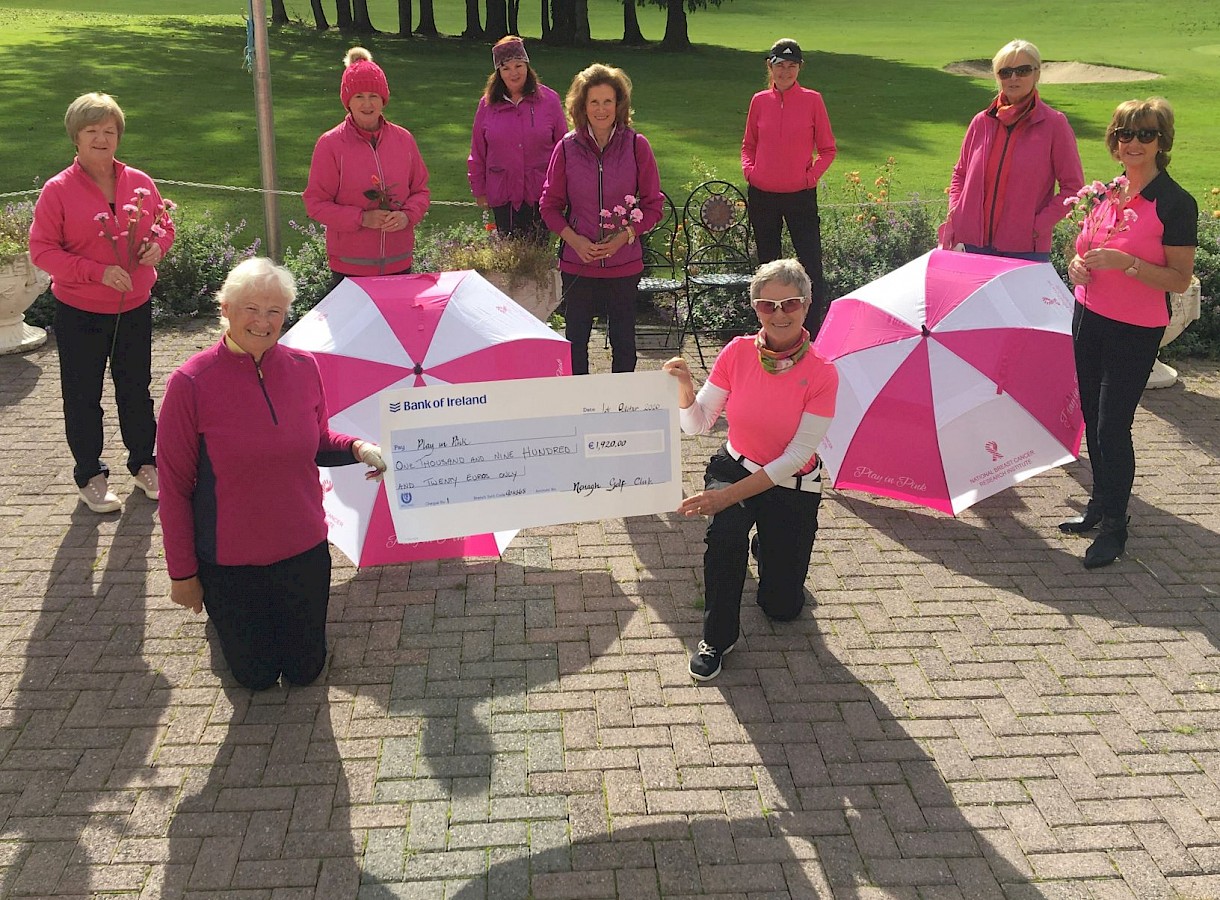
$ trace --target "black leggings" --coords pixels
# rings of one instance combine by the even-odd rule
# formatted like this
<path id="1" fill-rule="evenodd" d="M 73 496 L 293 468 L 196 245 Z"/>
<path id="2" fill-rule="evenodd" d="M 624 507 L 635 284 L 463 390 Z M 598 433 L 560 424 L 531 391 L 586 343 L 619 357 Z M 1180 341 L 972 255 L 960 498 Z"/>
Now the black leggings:
<path id="1" fill-rule="evenodd" d="M 1106 517 L 1125 518 L 1135 475 L 1135 458 L 1132 434 L 1133 419 L 1153 366 L 1165 330 L 1164 326 L 1152 328 L 1123 323 L 1094 313 L 1078 303 L 1074 309 L 1073 327 L 1075 356 L 1087 447 L 1093 475 L 1093 501 Z"/>
<path id="2" fill-rule="evenodd" d="M 325 629 L 330 586 L 331 562 L 328 545 L 325 540 L 304 553 L 264 566 L 223 566 L 201 562 L 199 574 L 204 590 L 204 604 L 218 634 L 223 653 L 238 683 L 255 691 L 274 686 L 282 673 L 286 680 L 299 686 L 311 683 L 322 672 L 326 658 Z"/>

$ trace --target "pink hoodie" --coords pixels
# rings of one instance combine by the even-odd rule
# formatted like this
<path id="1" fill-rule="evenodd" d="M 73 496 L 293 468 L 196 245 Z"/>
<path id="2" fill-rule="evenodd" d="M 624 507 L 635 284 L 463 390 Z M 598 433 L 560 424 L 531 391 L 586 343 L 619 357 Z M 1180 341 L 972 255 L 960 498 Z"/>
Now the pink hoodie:
<path id="1" fill-rule="evenodd" d="M 824 101 L 819 93 L 796 84 L 783 93 L 773 87 L 755 94 L 750 104 L 741 151 L 742 170 L 747 183 L 760 190 L 777 193 L 792 193 L 815 187 L 838 153 Z"/>
<path id="2" fill-rule="evenodd" d="M 167 253 L 176 235 L 170 216 L 158 217 L 163 201 L 149 175 L 115 160 L 117 210 L 112 212 L 103 192 L 76 161 L 45 184 L 38 199 L 30 235 L 30 254 L 35 265 L 52 276 L 52 292 L 59 301 L 87 312 L 112 314 L 137 307 L 147 302 L 158 275 L 154 267 L 127 260 L 127 246 L 137 249 L 146 241 L 154 243 Z M 133 289 L 123 294 L 101 283 L 106 268 L 119 264 L 130 273 Z M 137 189 L 149 191 L 139 206 L 141 213 L 133 238 L 118 235 L 128 217 L 122 206 L 137 203 Z M 165 233 L 158 237 L 152 235 L 152 225 L 159 222 Z M 99 222 L 97 216 L 105 214 L 107 221 Z"/>

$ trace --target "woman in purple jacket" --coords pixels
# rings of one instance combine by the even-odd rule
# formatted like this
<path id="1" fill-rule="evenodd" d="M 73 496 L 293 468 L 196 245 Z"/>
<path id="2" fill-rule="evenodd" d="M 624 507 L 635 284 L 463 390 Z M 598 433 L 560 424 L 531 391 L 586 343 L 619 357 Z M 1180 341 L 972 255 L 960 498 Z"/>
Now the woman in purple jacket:
<path id="1" fill-rule="evenodd" d="M 540 203 L 541 216 L 548 228 L 562 239 L 559 264 L 566 304 L 565 335 L 572 345 L 572 374 L 589 373 L 588 344 L 596 305 L 604 303 L 612 352 L 612 372 L 633 372 L 636 364 L 635 301 L 644 260 L 638 238 L 656 225 L 662 216 L 663 201 L 656 162 L 647 140 L 631 128 L 631 81 L 621 69 L 596 63 L 576 75 L 565 100 L 574 128 L 561 139 L 552 153 Z"/>
<path id="2" fill-rule="evenodd" d="M 468 165 L 468 177 L 472 193 L 478 205 L 492 210 L 499 233 L 545 237 L 546 229 L 540 220 L 538 205 L 551 152 L 566 130 L 563 110 L 557 93 L 539 82 L 536 71 L 531 67 L 522 39 L 508 35 L 494 45 L 492 51 L 494 70 L 489 77 L 475 114 Z"/>
<path id="3" fill-rule="evenodd" d="M 1042 60 L 1037 47 L 1025 40 L 1014 40 L 997 51 L 991 66 L 1000 92 L 988 108 L 977 114 L 969 125 L 950 183 L 948 217 L 939 230 L 941 248 L 1047 262 L 1055 224 L 1068 214 L 1064 202 L 1083 186 L 1083 174 L 1074 133 L 1065 116 L 1044 103 L 1036 91 Z"/>

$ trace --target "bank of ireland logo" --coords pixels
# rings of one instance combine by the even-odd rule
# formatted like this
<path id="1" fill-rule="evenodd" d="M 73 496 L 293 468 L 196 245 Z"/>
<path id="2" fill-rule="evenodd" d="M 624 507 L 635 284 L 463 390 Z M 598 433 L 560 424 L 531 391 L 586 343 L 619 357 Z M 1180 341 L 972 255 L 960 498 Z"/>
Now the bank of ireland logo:
<path id="1" fill-rule="evenodd" d="M 391 402 L 389 405 L 389 411 L 392 413 L 398 413 L 402 411 L 402 404 L 399 400 L 398 402 Z"/>
<path id="2" fill-rule="evenodd" d="M 985 451 L 991 454 L 992 462 L 996 462 L 1004 458 L 1004 454 L 999 451 L 998 443 L 994 441 L 989 441 L 984 444 Z"/>

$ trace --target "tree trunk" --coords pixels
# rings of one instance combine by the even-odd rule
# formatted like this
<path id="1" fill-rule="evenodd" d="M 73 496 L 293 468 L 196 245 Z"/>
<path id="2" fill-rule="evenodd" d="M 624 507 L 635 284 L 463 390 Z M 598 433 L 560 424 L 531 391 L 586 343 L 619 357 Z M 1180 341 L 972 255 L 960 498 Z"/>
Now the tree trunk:
<path id="1" fill-rule="evenodd" d="M 402 37 L 409 37 L 412 32 L 413 9 L 412 0 L 397 0 L 398 18 L 399 22 L 398 35 Z"/>
<path id="2" fill-rule="evenodd" d="M 438 31 L 436 26 L 434 13 L 433 0 L 419 0 L 420 12 L 419 23 L 415 31 L 416 34 L 427 36 L 438 36 Z"/>
<path id="3" fill-rule="evenodd" d="M 553 24 L 550 34 L 551 41 L 556 44 L 567 45 L 574 43 L 575 35 L 575 0 L 551 0 L 551 5 L 553 16 Z"/>
<path id="4" fill-rule="evenodd" d="M 355 30 L 360 33 L 368 34 L 376 31 L 370 19 L 367 0 L 353 0 L 353 25 Z"/>
<path id="5" fill-rule="evenodd" d="M 540 13 L 541 39 L 544 43 L 550 42 L 553 29 L 551 18 L 551 10 L 549 0 L 540 0 Z"/>
<path id="6" fill-rule="evenodd" d="M 668 0 L 666 29 L 662 44 L 663 48 L 677 50 L 685 50 L 691 47 L 689 38 L 686 12 L 683 0 Z"/>
<path id="7" fill-rule="evenodd" d="M 508 34 L 507 7 L 506 0 L 486 0 L 486 23 L 483 35 L 486 41 L 493 43 Z"/>
<path id="8" fill-rule="evenodd" d="M 575 5 L 575 41 L 579 44 L 588 44 L 591 40 L 591 32 L 588 11 L 588 0 L 576 0 Z"/>
<path id="9" fill-rule="evenodd" d="M 340 30 L 350 30 L 353 24 L 351 0 L 335 0 L 336 4 L 336 8 L 337 24 Z"/>
<path id="10" fill-rule="evenodd" d="M 315 24 L 315 29 L 319 31 L 325 31 L 329 29 L 329 24 L 323 7 L 322 0 L 310 0 Z"/>
<path id="11" fill-rule="evenodd" d="M 472 40 L 483 38 L 483 29 L 480 22 L 478 0 L 466 0 L 465 4 L 466 12 L 466 26 L 461 35 L 464 38 Z"/>
<path id="12" fill-rule="evenodd" d="M 631 45 L 641 45 L 645 43 L 639 24 L 635 0 L 623 0 L 624 12 L 624 30 L 623 43 Z"/>
<path id="13" fill-rule="evenodd" d="M 508 0 L 508 29 L 511 34 L 520 34 L 519 23 L 519 18 L 520 0 Z"/>
<path id="14" fill-rule="evenodd" d="M 285 5 L 284 0 L 272 0 L 272 4 L 271 24 L 276 25 L 285 25 L 289 23 L 289 20 Z"/>

